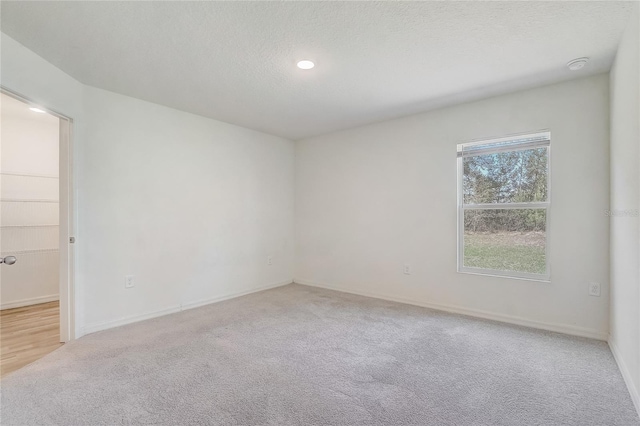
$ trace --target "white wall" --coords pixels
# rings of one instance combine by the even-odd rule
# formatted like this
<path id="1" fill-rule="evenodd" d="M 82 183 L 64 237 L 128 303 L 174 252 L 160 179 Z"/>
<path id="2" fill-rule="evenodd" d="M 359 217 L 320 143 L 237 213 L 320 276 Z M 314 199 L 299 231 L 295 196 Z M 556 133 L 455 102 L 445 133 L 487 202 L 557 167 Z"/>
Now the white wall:
<path id="1" fill-rule="evenodd" d="M 0 270 L 0 296 L 2 309 L 13 308 L 57 300 L 59 291 L 58 214 L 58 161 L 59 119 L 53 116 L 30 111 L 28 105 L 3 94 L 0 97 L 1 136 L 0 141 L 1 162 L 0 167 L 0 219 L 1 225 L 0 245 L 2 256 L 14 255 L 19 259 L 13 266 L 3 266 Z"/>
<path id="2" fill-rule="evenodd" d="M 83 179 L 78 215 L 82 219 L 77 247 L 84 255 L 79 270 L 79 282 L 85 283 L 84 309 L 85 327 L 89 331 L 108 326 L 115 320 L 177 309 L 292 281 L 293 255 L 293 187 L 294 147 L 291 141 L 93 88 L 87 87 L 84 95 L 86 130 L 79 171 Z M 124 277 L 129 274 L 135 275 L 135 288 L 125 290 Z M 269 255 L 273 258 L 271 267 L 267 261 Z"/>
<path id="3" fill-rule="evenodd" d="M 603 339 L 608 335 L 609 227 L 605 212 L 609 205 L 609 128 L 608 75 L 591 77 L 506 95 L 300 141 L 296 149 L 296 260 L 295 281 L 457 311 Z M 550 249 L 551 283 L 456 273 L 456 144 L 474 139 L 534 131 L 548 128 L 552 131 Z M 587 290 L 590 280 L 602 283 L 602 297 L 590 297 Z M 412 265 L 413 275 L 402 274 L 403 263 Z"/>
<path id="4" fill-rule="evenodd" d="M 119 95 L 84 86 L 2 33 L 2 85 L 73 119 L 76 232 L 75 263 L 76 335 L 160 314 L 277 284 L 291 282 L 293 267 L 293 142 Z M 125 274 L 136 275 L 134 289 L 124 290 Z M 268 255 L 273 255 L 273 266 L 266 265 Z"/>
<path id="5" fill-rule="evenodd" d="M 638 7 L 636 4 L 635 10 L 620 44 L 616 58 L 610 74 L 611 90 L 611 209 L 613 214 L 610 220 L 611 238 L 611 329 L 610 344 L 622 371 L 635 403 L 640 412 L 640 403 L 638 392 L 640 385 L 640 233 L 638 213 L 640 206 L 640 49 L 639 36 L 640 32 Z"/>

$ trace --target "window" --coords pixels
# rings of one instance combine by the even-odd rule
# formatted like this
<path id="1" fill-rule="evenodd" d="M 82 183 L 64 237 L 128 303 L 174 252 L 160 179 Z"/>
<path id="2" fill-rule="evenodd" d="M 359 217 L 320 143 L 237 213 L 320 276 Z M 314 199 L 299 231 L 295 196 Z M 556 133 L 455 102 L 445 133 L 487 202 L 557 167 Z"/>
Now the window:
<path id="1" fill-rule="evenodd" d="M 549 184 L 550 132 L 538 133 L 463 144 L 458 145 L 458 271 L 511 277 L 548 280 L 550 276 L 548 256 Z"/>

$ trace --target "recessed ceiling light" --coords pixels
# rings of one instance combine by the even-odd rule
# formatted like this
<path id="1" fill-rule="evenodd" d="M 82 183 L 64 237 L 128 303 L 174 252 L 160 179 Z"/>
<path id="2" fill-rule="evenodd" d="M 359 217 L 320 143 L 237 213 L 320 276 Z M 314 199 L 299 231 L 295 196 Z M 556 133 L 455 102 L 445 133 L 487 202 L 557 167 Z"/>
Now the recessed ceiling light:
<path id="1" fill-rule="evenodd" d="M 29 109 L 34 112 L 41 113 L 45 113 L 47 112 L 43 110 L 35 107 L 30 107 Z"/>
<path id="2" fill-rule="evenodd" d="M 308 60 L 302 60 L 297 63 L 297 67 L 301 69 L 306 70 L 314 68 L 315 64 L 312 61 Z"/>
<path id="3" fill-rule="evenodd" d="M 567 63 L 567 67 L 572 71 L 576 71 L 581 69 L 586 65 L 590 58 L 584 57 L 582 58 L 575 59 Z"/>

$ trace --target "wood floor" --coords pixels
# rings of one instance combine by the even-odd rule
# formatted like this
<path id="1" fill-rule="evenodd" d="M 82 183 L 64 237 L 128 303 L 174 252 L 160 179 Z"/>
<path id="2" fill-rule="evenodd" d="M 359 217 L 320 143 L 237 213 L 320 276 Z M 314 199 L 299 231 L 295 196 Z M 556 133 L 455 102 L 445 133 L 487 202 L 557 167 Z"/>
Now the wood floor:
<path id="1" fill-rule="evenodd" d="M 0 311 L 0 377 L 29 364 L 58 348 L 62 345 L 59 340 L 59 301 L 51 302 L 19 308 L 9 309 Z"/>

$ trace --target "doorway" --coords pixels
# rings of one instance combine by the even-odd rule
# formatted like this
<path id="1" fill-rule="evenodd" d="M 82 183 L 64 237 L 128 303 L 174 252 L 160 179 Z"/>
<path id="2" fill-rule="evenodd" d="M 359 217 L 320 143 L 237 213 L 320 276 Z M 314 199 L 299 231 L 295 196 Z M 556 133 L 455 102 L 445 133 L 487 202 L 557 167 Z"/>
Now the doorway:
<path id="1" fill-rule="evenodd" d="M 4 376 L 52 352 L 73 337 L 72 316 L 71 266 L 72 254 L 69 237 L 71 227 L 70 190 L 70 140 L 71 120 L 3 89 L 0 99 L 0 376 Z"/>

